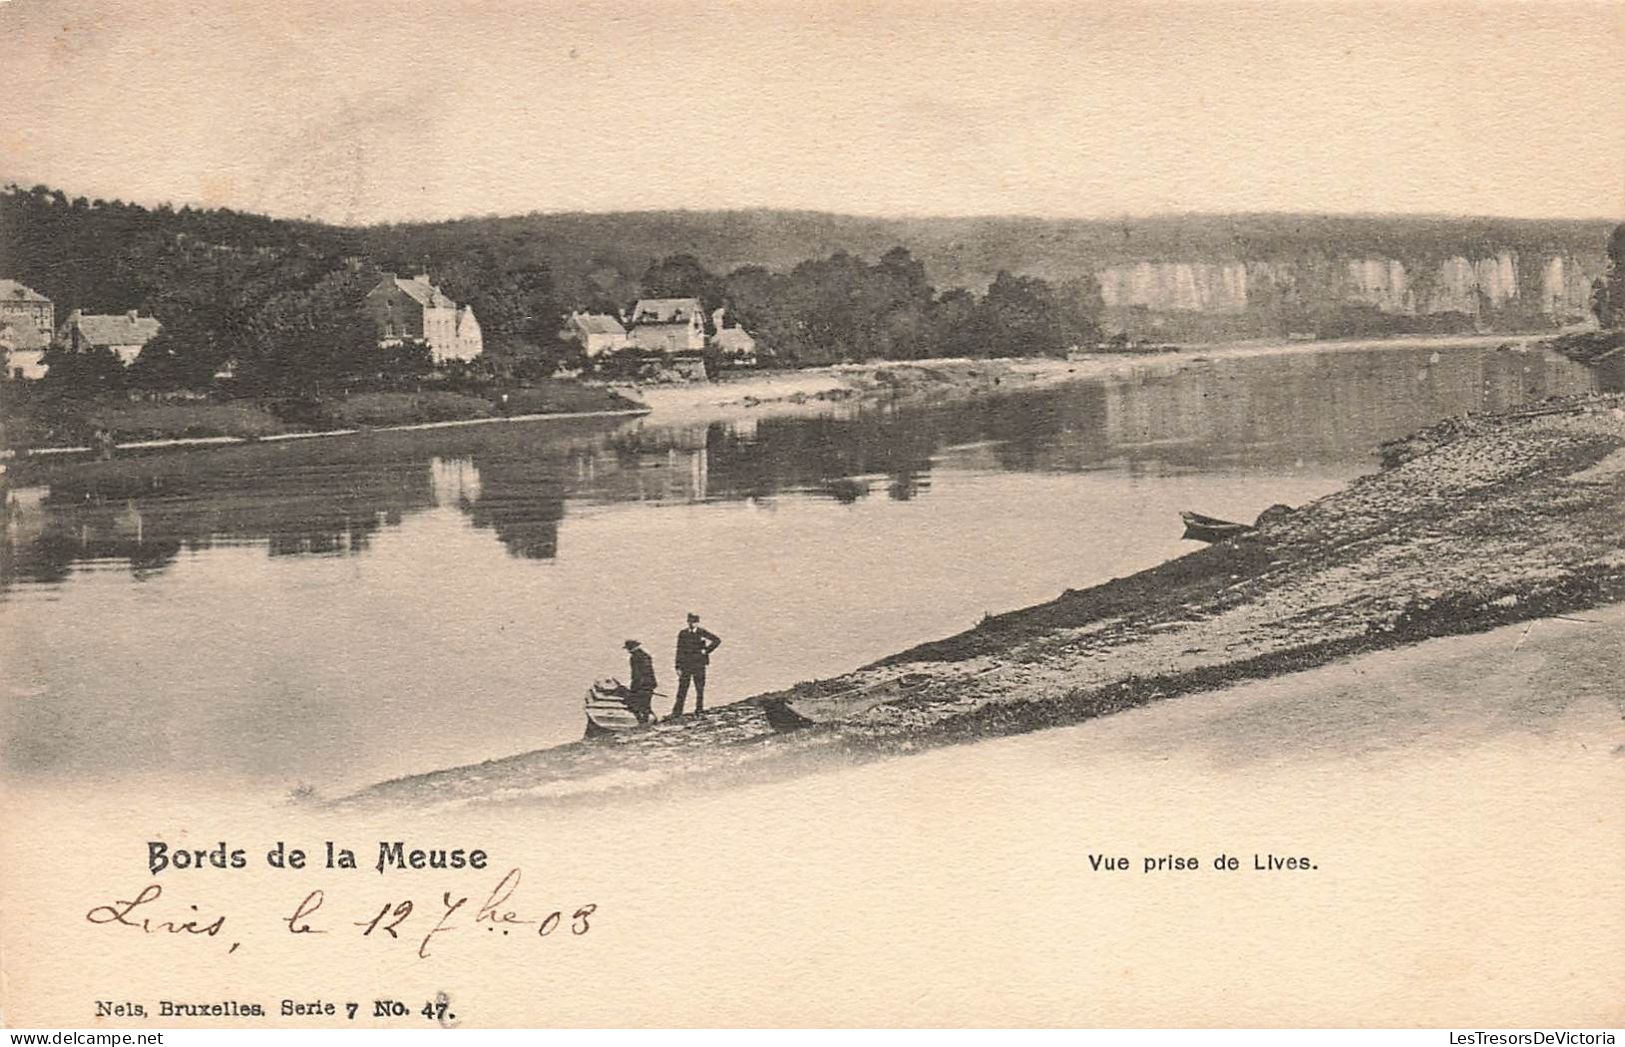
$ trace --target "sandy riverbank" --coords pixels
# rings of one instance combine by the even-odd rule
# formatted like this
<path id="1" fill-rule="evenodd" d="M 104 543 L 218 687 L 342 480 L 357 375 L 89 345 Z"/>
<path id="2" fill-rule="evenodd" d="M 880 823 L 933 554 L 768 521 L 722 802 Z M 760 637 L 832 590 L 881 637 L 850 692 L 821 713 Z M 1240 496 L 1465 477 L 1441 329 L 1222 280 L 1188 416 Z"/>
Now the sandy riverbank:
<path id="1" fill-rule="evenodd" d="M 1168 373 L 1211 364 L 1214 360 L 1366 349 L 1478 349 L 1504 345 L 1526 347 L 1533 336 L 1491 336 L 1429 337 L 1313 342 L 1260 341 L 1183 346 L 1172 351 L 1086 354 L 1077 359 L 1025 358 L 995 359 L 939 358 L 915 361 L 882 361 L 786 371 L 730 372 L 717 382 L 662 385 L 613 385 L 614 390 L 643 402 L 661 416 L 740 410 L 763 411 L 856 400 L 946 398 L 1043 387 L 1072 381 Z"/>
<path id="2" fill-rule="evenodd" d="M 552 802 L 684 782 L 711 784 L 878 758 L 1076 722 L 1163 699 L 1321 665 L 1354 654 L 1402 647 L 1433 636 L 1467 633 L 1625 599 L 1619 506 L 1625 491 L 1625 397 L 1599 396 L 1544 409 L 1446 422 L 1386 449 L 1387 468 L 1297 511 L 1275 514 L 1247 539 L 1213 546 L 1135 575 L 991 619 L 968 632 L 919 647 L 836 679 L 809 683 L 600 744 L 576 744 L 378 785 L 353 802 L 445 804 L 517 799 Z"/>

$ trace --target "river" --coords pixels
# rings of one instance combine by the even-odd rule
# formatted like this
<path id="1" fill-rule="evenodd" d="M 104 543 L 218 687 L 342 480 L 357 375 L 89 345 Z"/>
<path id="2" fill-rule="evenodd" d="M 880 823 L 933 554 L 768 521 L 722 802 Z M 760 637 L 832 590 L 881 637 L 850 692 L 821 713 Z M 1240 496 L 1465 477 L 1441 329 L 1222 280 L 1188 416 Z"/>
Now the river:
<path id="1" fill-rule="evenodd" d="M 1376 467 L 1376 445 L 1443 417 L 1619 384 L 1555 356 L 1490 349 L 1342 347 L 1203 359 L 1179 367 L 940 404 L 815 405 L 795 414 L 720 409 L 716 418 L 559 420 L 256 445 L 54 467 L 35 484 L 7 489 L 0 554 L 0 740 L 8 779 L 110 786 L 204 782 L 256 791 L 332 793 L 381 779 L 530 750 L 581 736 L 583 691 L 593 678 L 627 675 L 623 639 L 641 639 L 654 655 L 663 693 L 673 693 L 672 638 L 691 609 L 722 639 L 706 695 L 711 705 L 849 670 L 892 651 L 971 626 L 977 619 L 1152 566 L 1195 547 L 1181 540 L 1181 508 L 1247 521 L 1272 503 L 1302 504 Z"/>

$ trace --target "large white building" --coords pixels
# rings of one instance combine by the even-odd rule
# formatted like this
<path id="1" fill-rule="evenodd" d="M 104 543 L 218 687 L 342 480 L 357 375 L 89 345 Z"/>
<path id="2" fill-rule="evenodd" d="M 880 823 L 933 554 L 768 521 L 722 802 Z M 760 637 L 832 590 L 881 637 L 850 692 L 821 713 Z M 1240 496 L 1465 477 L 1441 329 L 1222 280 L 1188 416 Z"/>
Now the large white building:
<path id="1" fill-rule="evenodd" d="M 6 376 L 17 379 L 41 379 L 47 371 L 42 359 L 54 330 L 54 306 L 50 299 L 15 280 L 0 278 L 0 355 L 3 359 Z"/>
<path id="2" fill-rule="evenodd" d="M 458 304 L 431 282 L 427 274 L 419 274 L 409 280 L 390 273 L 366 296 L 366 308 L 378 327 L 381 345 L 389 345 L 411 340 L 427 343 L 435 363 L 451 360 L 471 360 L 483 352 L 483 337 L 472 307 Z"/>

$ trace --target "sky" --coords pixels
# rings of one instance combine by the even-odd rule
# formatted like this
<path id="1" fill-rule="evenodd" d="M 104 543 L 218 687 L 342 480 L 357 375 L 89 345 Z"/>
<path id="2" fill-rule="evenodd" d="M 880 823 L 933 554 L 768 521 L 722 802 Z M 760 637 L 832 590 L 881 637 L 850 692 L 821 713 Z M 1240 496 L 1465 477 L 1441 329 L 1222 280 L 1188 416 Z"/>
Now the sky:
<path id="1" fill-rule="evenodd" d="M 1239 211 L 1393 212 L 1558 217 L 1625 216 L 1625 3 L 1074 3 L 854 2 L 477 2 L 0 0 L 0 178 L 96 196 L 204 205 L 354 223 L 541 211 L 772 207 L 883 215 L 1021 214 L 1072 217 Z"/>

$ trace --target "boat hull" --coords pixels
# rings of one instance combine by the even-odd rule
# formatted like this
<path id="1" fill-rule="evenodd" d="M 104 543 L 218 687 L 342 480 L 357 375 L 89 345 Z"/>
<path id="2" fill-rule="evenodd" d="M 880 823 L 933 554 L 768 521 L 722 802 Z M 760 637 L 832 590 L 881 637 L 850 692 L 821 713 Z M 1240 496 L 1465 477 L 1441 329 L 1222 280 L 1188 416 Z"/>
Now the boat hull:
<path id="1" fill-rule="evenodd" d="M 1183 539 L 1214 543 L 1230 539 L 1255 530 L 1254 525 L 1239 523 L 1192 512 L 1182 512 L 1181 517 L 1185 526 Z"/>

